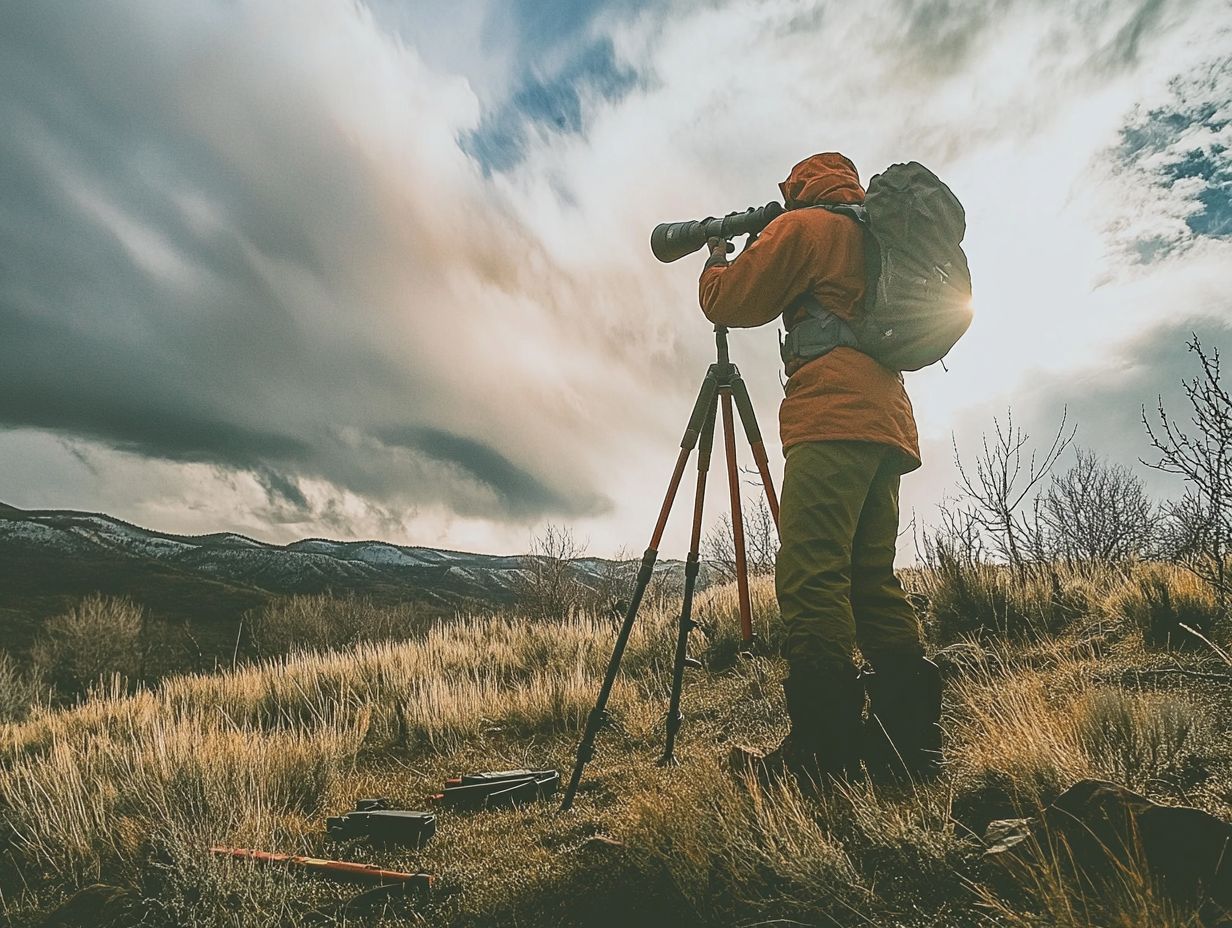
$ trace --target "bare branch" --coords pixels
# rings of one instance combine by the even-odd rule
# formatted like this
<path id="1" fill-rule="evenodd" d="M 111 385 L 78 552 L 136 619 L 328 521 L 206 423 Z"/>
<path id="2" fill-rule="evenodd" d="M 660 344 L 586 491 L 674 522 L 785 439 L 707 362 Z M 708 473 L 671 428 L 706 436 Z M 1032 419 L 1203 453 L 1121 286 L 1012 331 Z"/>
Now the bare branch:
<path id="1" fill-rule="evenodd" d="M 1162 397 L 1157 397 L 1156 416 L 1159 425 L 1153 425 L 1143 407 L 1142 421 L 1151 445 L 1158 454 L 1158 460 L 1146 464 L 1159 471 L 1180 475 L 1188 483 L 1184 499 L 1171 505 L 1166 512 L 1164 537 L 1172 556 L 1211 586 L 1218 599 L 1220 612 L 1226 616 L 1232 588 L 1232 573 L 1229 569 L 1230 543 L 1232 536 L 1232 397 L 1222 382 L 1219 349 L 1205 349 L 1195 332 L 1187 346 L 1199 359 L 1200 374 L 1181 383 L 1190 408 L 1191 433 L 1177 426 L 1164 407 Z"/>

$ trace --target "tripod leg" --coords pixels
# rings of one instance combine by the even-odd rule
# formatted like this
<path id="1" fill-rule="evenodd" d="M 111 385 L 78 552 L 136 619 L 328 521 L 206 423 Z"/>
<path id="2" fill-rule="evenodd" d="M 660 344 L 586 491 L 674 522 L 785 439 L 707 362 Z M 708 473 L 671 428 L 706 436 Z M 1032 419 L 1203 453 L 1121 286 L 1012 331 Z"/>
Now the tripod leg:
<path id="1" fill-rule="evenodd" d="M 776 528 L 779 524 L 779 503 L 769 469 L 767 455 L 762 437 L 747 389 L 740 375 L 736 373 L 732 379 L 732 389 L 738 411 L 752 450 L 752 454 L 761 477 L 769 506 Z"/>
<path id="2" fill-rule="evenodd" d="M 750 595 L 749 591 L 742 507 L 736 456 L 731 389 L 724 386 L 720 391 L 732 521 L 742 638 L 746 651 L 752 647 L 753 639 Z"/>
<path id="3" fill-rule="evenodd" d="M 663 767 L 675 764 L 674 749 L 676 737 L 683 723 L 683 716 L 680 709 L 684 672 L 686 664 L 689 633 L 697 626 L 692 617 L 693 596 L 700 567 L 700 547 L 705 491 L 712 451 L 717 398 L 712 399 L 698 447 L 697 472 L 691 540 L 685 570 L 684 591 L 674 658 L 671 691 L 666 721 L 666 735 L 664 752 L 658 763 Z"/>
<path id="4" fill-rule="evenodd" d="M 680 447 L 680 452 L 648 547 L 643 556 L 634 589 L 615 643 L 595 705 L 589 715 L 577 752 L 575 766 L 560 807 L 561 812 L 571 808 L 585 765 L 593 758 L 595 738 L 606 717 L 606 707 L 643 596 L 653 574 L 653 568 L 658 556 L 658 549 L 689 455 L 697 443 L 717 389 L 717 374 L 713 365 L 704 379 Z"/>

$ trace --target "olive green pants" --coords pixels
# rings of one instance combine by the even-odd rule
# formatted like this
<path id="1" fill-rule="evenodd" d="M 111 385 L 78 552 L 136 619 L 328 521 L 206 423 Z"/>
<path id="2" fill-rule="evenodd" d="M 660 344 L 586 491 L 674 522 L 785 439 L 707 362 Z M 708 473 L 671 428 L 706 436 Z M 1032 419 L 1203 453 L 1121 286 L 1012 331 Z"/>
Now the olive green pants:
<path id="1" fill-rule="evenodd" d="M 784 653 L 793 670 L 830 672 L 851 665 L 857 642 L 864 657 L 875 665 L 882 657 L 906 658 L 923 656 L 919 624 L 893 569 L 899 517 L 898 497 L 900 480 L 897 451 L 887 446 L 868 442 L 825 441 L 796 444 L 787 452 L 780 512 L 780 548 L 776 565 L 776 592 L 786 630 Z"/>

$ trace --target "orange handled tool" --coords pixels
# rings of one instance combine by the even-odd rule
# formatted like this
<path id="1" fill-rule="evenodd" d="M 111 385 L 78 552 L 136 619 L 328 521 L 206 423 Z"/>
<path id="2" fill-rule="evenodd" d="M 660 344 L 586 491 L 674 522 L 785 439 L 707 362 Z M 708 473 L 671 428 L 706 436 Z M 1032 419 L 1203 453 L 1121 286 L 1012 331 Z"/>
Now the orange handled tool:
<path id="1" fill-rule="evenodd" d="M 374 865 L 268 852 L 239 848 L 212 846 L 209 851 L 214 855 L 252 861 L 259 863 L 301 869 L 329 878 L 348 881 L 385 884 L 390 883 L 403 883 L 416 884 L 417 888 L 428 889 L 432 885 L 433 877 L 425 873 L 415 873 L 386 870 Z"/>

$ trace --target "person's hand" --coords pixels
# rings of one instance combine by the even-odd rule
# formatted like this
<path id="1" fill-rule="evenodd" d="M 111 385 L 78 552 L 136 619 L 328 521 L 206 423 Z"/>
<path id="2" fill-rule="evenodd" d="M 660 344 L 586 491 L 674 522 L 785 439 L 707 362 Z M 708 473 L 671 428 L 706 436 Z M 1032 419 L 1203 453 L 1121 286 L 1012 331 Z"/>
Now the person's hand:
<path id="1" fill-rule="evenodd" d="M 734 246 L 730 241 L 716 237 L 710 237 L 707 242 L 709 254 L 705 267 L 723 266 L 727 264 L 727 255 L 734 251 Z"/>

